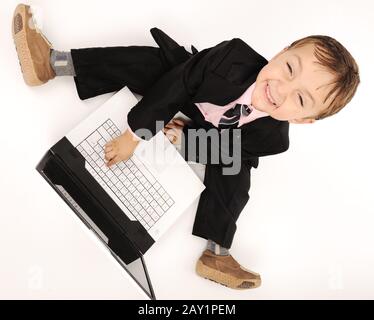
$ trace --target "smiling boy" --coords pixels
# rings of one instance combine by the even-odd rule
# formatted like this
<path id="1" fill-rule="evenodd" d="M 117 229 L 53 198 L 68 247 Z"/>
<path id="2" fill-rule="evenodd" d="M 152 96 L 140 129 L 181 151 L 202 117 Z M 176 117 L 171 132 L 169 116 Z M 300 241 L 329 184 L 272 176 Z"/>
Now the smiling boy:
<path id="1" fill-rule="evenodd" d="M 141 139 L 148 140 L 157 132 L 156 121 L 167 123 L 162 130 L 173 143 L 180 143 L 182 135 L 185 146 L 195 141 L 188 140 L 186 133 L 194 129 L 214 130 L 220 133 L 226 128 L 230 134 L 239 131 L 238 135 L 230 135 L 229 147 L 235 145 L 232 141 L 240 140 L 240 149 L 233 152 L 240 158 L 241 164 L 239 172 L 229 175 L 223 174 L 224 163 L 214 163 L 210 157 L 214 148 L 223 149 L 221 145 L 208 144 L 205 151 L 185 155 L 186 159 L 206 164 L 204 183 L 206 187 L 200 198 L 192 234 L 208 240 L 207 247 L 197 262 L 196 271 L 198 275 L 235 289 L 246 289 L 261 286 L 260 274 L 244 268 L 229 253 L 236 229 L 236 222 L 249 198 L 250 172 L 252 167 L 258 168 L 258 157 L 281 153 L 289 149 L 288 124 L 309 124 L 335 114 L 348 104 L 354 95 L 360 82 L 358 67 L 354 59 L 344 46 L 331 37 L 318 35 L 303 38 L 294 42 L 268 61 L 239 38 L 224 41 L 213 47 L 191 54 L 157 28 L 150 29 L 160 48 L 137 46 L 75 49 L 65 52 L 52 49 L 52 45 L 31 22 L 32 14 L 29 7 L 21 4 L 16 8 L 12 23 L 13 35 L 25 82 L 29 85 L 40 85 L 58 76 L 73 76 L 79 97 L 85 99 L 104 93 L 116 91 L 125 86 L 144 96 L 128 113 L 129 128 L 117 138 L 107 143 L 105 147 L 105 158 L 109 167 L 130 158 Z M 180 110 L 192 119 L 193 125 L 172 118 Z M 140 129 L 146 129 L 152 134 L 144 139 L 138 134 Z"/>

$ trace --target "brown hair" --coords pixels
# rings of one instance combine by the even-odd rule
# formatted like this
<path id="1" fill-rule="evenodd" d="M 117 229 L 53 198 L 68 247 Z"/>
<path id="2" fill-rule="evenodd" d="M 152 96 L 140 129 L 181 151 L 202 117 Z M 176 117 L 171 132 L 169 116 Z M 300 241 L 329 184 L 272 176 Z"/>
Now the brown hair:
<path id="1" fill-rule="evenodd" d="M 323 103 L 333 94 L 337 92 L 328 107 L 315 117 L 318 120 L 328 117 L 338 112 L 351 101 L 355 93 L 360 82 L 359 69 L 355 60 L 345 47 L 335 39 L 331 37 L 323 35 L 313 35 L 294 41 L 288 48 L 294 48 L 301 47 L 308 44 L 314 44 L 315 48 L 314 54 L 317 59 L 319 64 L 326 68 L 330 72 L 335 75 L 335 81 L 331 84 L 335 84 L 328 94 Z"/>

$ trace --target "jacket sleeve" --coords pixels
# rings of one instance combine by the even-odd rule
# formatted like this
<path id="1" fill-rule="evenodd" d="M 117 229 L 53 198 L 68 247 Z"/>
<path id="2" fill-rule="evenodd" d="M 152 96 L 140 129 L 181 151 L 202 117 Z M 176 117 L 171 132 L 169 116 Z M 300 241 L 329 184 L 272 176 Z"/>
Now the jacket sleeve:
<path id="1" fill-rule="evenodd" d="M 205 49 L 192 56 L 186 61 L 177 65 L 165 73 L 146 93 L 143 97 L 129 112 L 127 116 L 127 122 L 131 130 L 138 136 L 145 140 L 149 140 L 170 121 L 184 103 L 195 96 L 204 80 L 204 76 L 213 67 L 222 60 L 225 55 L 232 46 L 235 39 L 223 41 L 214 47 Z M 156 121 L 163 121 L 157 125 Z M 140 129 L 147 129 L 143 133 Z"/>

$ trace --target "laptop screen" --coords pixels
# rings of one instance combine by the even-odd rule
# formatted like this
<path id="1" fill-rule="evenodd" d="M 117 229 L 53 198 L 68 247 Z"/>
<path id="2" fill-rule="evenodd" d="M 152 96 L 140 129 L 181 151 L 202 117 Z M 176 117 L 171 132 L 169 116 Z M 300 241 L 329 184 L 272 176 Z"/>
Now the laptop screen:
<path id="1" fill-rule="evenodd" d="M 97 215 L 100 210 L 75 183 L 72 178 L 61 166 L 56 158 L 49 152 L 48 152 L 39 163 L 36 169 L 46 180 L 82 221 L 99 239 L 109 250 L 112 255 L 126 272 L 130 281 L 135 283 L 150 299 L 155 299 L 155 296 L 145 263 L 142 255 L 126 237 L 123 233 L 119 233 L 117 229 L 106 220 L 97 220 L 96 222 L 100 223 L 101 229 L 93 220 Z"/>

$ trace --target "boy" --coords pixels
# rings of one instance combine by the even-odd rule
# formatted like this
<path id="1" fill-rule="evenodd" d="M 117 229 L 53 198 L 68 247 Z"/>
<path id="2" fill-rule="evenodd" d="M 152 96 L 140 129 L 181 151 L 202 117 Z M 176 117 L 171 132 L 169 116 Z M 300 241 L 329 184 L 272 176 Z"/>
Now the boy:
<path id="1" fill-rule="evenodd" d="M 200 198 L 192 234 L 208 240 L 207 247 L 196 264 L 196 272 L 201 276 L 235 289 L 257 288 L 261 283 L 260 275 L 241 266 L 229 253 L 236 227 L 236 220 L 249 199 L 250 169 L 258 166 L 258 157 L 284 152 L 289 148 L 288 131 L 289 123 L 308 124 L 335 114 L 348 104 L 354 95 L 360 82 L 357 64 L 348 51 L 336 40 L 327 36 L 310 36 L 294 42 L 268 61 L 256 52 L 241 39 L 235 38 L 199 52 L 192 47 L 193 55 L 188 52 L 160 30 L 154 28 L 150 30 L 159 47 L 138 46 L 76 49 L 66 52 L 54 51 L 51 44 L 33 23 L 30 8 L 20 3 L 15 10 L 12 24 L 13 36 L 25 82 L 29 85 L 40 85 L 58 76 L 73 75 L 79 97 L 85 99 L 101 94 L 116 91 L 125 86 L 144 97 L 131 110 L 128 115 L 129 129 L 105 146 L 105 158 L 109 167 L 129 158 L 142 138 L 141 129 L 146 129 L 149 134 L 143 139 L 148 140 L 161 129 L 174 144 L 182 143 L 185 159 L 206 164 L 204 183 L 206 187 Z M 229 133 L 227 146 L 210 140 L 203 151 L 190 150 L 186 153 L 185 146 L 195 143 L 196 138 L 189 135 L 191 129 L 203 129 L 221 133 L 225 130 Z M 213 161 L 212 156 L 217 149 L 222 154 L 233 149 L 238 140 L 241 148 L 234 149 L 233 156 L 239 157 L 240 165 L 239 171 L 233 174 L 224 174 L 223 170 L 228 164 L 222 160 Z M 172 118 L 179 110 L 192 119 L 192 126 Z M 157 127 L 156 121 L 162 121 L 166 126 Z"/>

